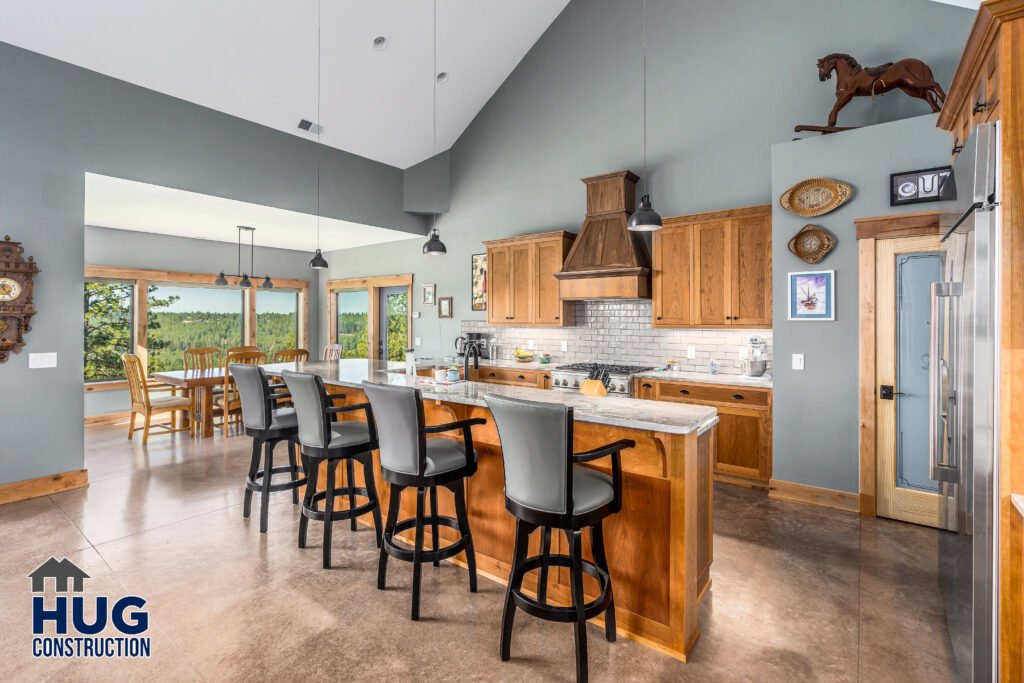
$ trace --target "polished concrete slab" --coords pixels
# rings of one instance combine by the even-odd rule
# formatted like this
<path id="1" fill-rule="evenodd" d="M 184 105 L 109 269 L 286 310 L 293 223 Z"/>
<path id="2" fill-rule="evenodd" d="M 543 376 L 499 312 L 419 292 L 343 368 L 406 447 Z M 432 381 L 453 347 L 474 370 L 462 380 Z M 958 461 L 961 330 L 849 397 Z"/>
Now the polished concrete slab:
<path id="1" fill-rule="evenodd" d="M 388 591 L 376 590 L 376 551 L 371 530 L 335 526 L 332 570 L 320 568 L 320 524 L 312 523 L 309 548 L 296 548 L 298 512 L 287 493 L 274 494 L 268 534 L 258 533 L 258 517 L 241 518 L 242 487 L 251 447 L 246 437 L 193 440 L 182 434 L 153 436 L 147 448 L 125 439 L 126 427 L 88 427 L 85 434 L 90 487 L 0 507 L 0 675 L 5 680 L 131 680 L 348 679 L 564 681 L 574 680 L 572 627 L 517 615 L 510 663 L 498 660 L 498 643 L 503 586 L 481 579 L 479 593 L 470 595 L 465 571 L 450 564 L 424 568 L 421 622 L 409 621 L 411 566 L 391 561 Z M 715 485 L 713 586 L 700 606 L 701 637 L 686 664 L 625 638 L 607 644 L 596 626 L 589 628 L 590 669 L 593 680 L 750 681 L 951 681 L 945 616 L 937 590 L 937 530 L 769 499 L 764 492 L 726 485 Z M 152 657 L 140 660 L 34 659 L 31 652 L 31 594 L 27 574 L 50 556 L 67 557 L 90 574 L 87 594 L 138 595 L 148 600 Z"/>

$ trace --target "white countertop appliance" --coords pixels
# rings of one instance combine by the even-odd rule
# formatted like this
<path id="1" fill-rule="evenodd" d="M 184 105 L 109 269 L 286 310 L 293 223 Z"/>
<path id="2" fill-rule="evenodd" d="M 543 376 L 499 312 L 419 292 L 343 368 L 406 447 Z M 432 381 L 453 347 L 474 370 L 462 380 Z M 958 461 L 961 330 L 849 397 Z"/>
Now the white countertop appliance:
<path id="1" fill-rule="evenodd" d="M 651 367 L 593 363 L 574 363 L 555 367 L 551 373 L 551 389 L 558 390 L 579 391 L 584 380 L 591 376 L 604 380 L 606 389 L 610 395 L 631 396 L 631 378 L 633 374 L 653 369 Z"/>

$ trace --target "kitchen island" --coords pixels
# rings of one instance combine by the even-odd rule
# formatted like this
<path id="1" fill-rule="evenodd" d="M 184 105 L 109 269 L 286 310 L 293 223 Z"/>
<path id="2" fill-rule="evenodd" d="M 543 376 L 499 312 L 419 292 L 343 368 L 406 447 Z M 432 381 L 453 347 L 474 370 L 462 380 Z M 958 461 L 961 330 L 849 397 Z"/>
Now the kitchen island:
<path id="1" fill-rule="evenodd" d="M 574 446 L 577 453 L 621 439 L 634 439 L 636 447 L 622 452 L 623 510 L 605 521 L 605 537 L 615 600 L 618 633 L 684 660 L 698 637 L 697 605 L 709 587 L 712 552 L 712 457 L 718 419 L 715 407 L 667 403 L 615 397 L 586 398 L 577 393 L 516 386 L 471 382 L 436 387 L 423 377 L 407 376 L 399 363 L 359 360 L 341 360 L 274 364 L 264 366 L 271 375 L 286 369 L 320 375 L 331 390 L 344 392 L 341 405 L 366 401 L 360 386 L 364 380 L 421 389 L 427 424 L 439 424 L 475 417 L 485 417 L 487 424 L 473 429 L 473 442 L 479 456 L 478 470 L 466 485 L 467 504 L 479 572 L 505 584 L 513 555 L 514 519 L 505 509 L 503 468 L 498 434 L 483 397 L 490 394 L 567 404 L 575 409 Z M 559 569 L 549 575 L 548 600 L 570 605 L 568 571 Z M 455 515 L 451 494 L 439 489 L 439 514 Z M 553 552 L 567 553 L 565 538 L 553 533 Z M 595 598 L 596 582 L 585 576 L 584 590 L 588 600 Z M 378 478 L 376 485 L 385 509 L 390 487 Z M 414 499 L 408 495 L 400 517 L 413 515 Z M 454 531 L 441 527 L 442 545 L 454 541 Z M 587 465 L 610 472 L 609 464 L 599 460 Z M 534 571 L 523 584 L 529 590 L 537 585 Z M 539 538 L 531 538 L 531 554 L 538 552 Z M 343 414 L 346 419 L 358 419 L 362 411 Z M 452 559 L 461 565 L 462 555 Z M 589 554 L 589 537 L 584 550 Z"/>

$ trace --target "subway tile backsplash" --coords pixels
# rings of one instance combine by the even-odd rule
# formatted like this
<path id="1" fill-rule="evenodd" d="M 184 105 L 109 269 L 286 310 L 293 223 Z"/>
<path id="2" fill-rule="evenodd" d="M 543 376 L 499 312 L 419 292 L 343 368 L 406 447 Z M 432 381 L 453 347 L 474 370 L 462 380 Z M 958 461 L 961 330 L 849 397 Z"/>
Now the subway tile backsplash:
<path id="1" fill-rule="evenodd" d="M 651 300 L 593 300 L 577 302 L 576 327 L 558 328 L 536 328 L 488 327 L 485 321 L 465 320 L 461 323 L 462 332 L 484 332 L 498 341 L 500 358 L 510 358 L 516 346 L 526 349 L 533 340 L 535 352 L 549 352 L 554 363 L 593 361 L 637 365 L 663 366 L 670 357 L 680 363 L 682 370 L 704 372 L 709 361 L 718 361 L 722 374 L 740 374 L 740 348 L 746 346 L 747 337 L 755 333 L 766 341 L 769 361 L 773 350 L 772 330 L 758 329 L 653 329 L 651 323 Z M 696 359 L 687 359 L 687 347 L 695 346 Z M 562 341 L 567 343 L 568 351 L 562 351 Z"/>

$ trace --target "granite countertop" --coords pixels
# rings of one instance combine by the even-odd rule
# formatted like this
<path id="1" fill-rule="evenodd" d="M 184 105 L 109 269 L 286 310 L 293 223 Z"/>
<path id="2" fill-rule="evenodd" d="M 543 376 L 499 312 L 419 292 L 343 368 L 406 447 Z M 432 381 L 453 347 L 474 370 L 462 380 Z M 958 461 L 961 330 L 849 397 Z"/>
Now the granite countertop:
<path id="1" fill-rule="evenodd" d="M 264 366 L 268 371 L 293 370 L 320 375 L 326 384 L 359 388 L 364 380 L 400 386 L 411 386 L 420 389 L 424 398 L 485 407 L 484 395 L 491 394 L 544 402 L 557 402 L 573 407 L 577 421 L 587 422 L 676 434 L 701 433 L 718 422 L 716 409 L 708 406 L 663 402 L 612 396 L 587 397 L 575 392 L 558 392 L 530 387 L 473 382 L 465 382 L 444 386 L 437 386 L 421 381 L 425 378 L 407 376 L 403 371 L 404 363 L 356 359 L 271 364 Z"/>
<path id="2" fill-rule="evenodd" d="M 768 388 L 772 388 L 773 384 L 771 376 L 767 375 L 760 377 L 750 377 L 733 374 L 720 374 L 714 375 L 705 372 L 673 371 L 664 370 L 660 371 L 655 370 L 635 374 L 634 377 L 704 383 L 708 383 Z"/>

